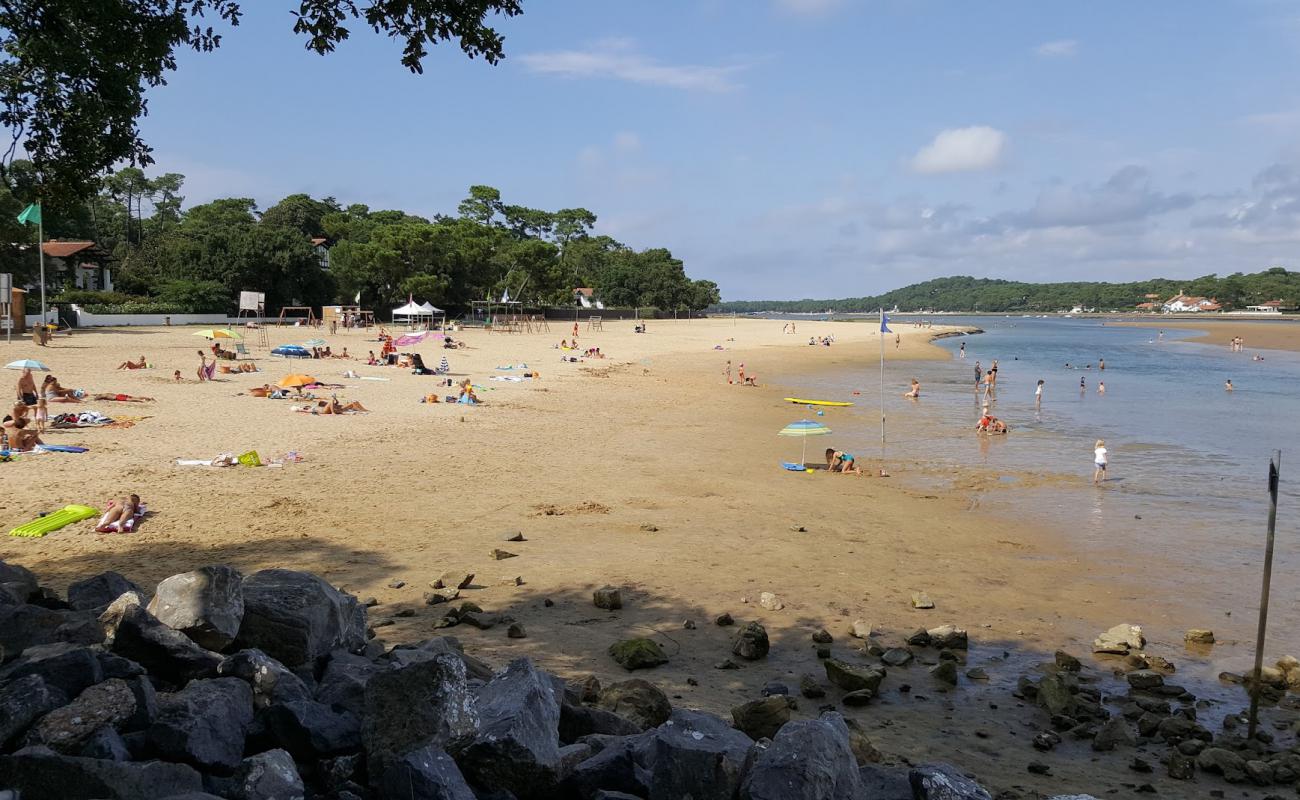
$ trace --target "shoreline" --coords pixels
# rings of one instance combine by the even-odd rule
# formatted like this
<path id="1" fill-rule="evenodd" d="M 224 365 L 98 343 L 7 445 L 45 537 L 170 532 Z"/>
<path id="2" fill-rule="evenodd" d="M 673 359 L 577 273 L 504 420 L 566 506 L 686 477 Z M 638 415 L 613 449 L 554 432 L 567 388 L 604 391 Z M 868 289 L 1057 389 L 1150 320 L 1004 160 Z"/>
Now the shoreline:
<path id="1" fill-rule="evenodd" d="M 1180 319 L 1163 323 L 1152 321 L 1114 323 L 1119 326 L 1158 329 L 1196 330 L 1201 334 L 1184 341 L 1227 346 L 1232 338 L 1239 336 L 1243 338 L 1246 349 L 1264 349 L 1300 352 L 1300 320 L 1241 320 L 1207 319 L 1203 321 Z"/>
<path id="2" fill-rule="evenodd" d="M 836 657 L 861 661 L 849 629 L 856 618 L 868 620 L 888 647 L 916 629 L 951 622 L 971 631 L 969 666 L 987 670 L 988 682 L 967 681 L 929 701 L 897 691 L 902 682 L 930 686 L 922 665 L 891 671 L 887 691 L 860 718 L 887 757 L 945 758 L 980 773 L 989 785 L 1100 791 L 1096 765 L 1081 755 L 1054 759 L 1052 777 L 1027 776 L 1019 758 L 991 764 L 984 750 L 1028 752 L 1013 717 L 989 726 L 987 703 L 1007 705 L 1019 677 L 1063 647 L 1103 674 L 1110 668 L 1087 657 L 1092 636 L 1121 621 L 1142 623 L 1155 651 L 1182 663 L 1181 631 L 1206 626 L 1174 598 L 1144 599 L 1142 619 L 1129 619 L 1145 585 L 1140 574 L 1115 574 L 1045 527 L 972 510 L 967 489 L 928 490 L 907 485 L 905 459 L 893 479 L 785 473 L 776 463 L 799 445 L 774 433 L 799 413 L 780 398 L 808 375 L 878 359 L 879 332 L 806 322 L 811 336 L 836 334 L 836 345 L 809 347 L 804 333 L 782 338 L 774 322 L 659 322 L 640 338 L 611 324 L 607 333 L 583 331 L 581 339 L 621 358 L 559 366 L 546 336 L 524 337 L 467 332 L 473 350 L 450 352 L 454 372 L 485 381 L 488 405 L 470 408 L 415 403 L 432 380 L 389 369 L 354 368 L 389 382 L 351 385 L 340 397 L 364 401 L 373 414 L 335 419 L 288 413 L 286 405 L 234 394 L 291 370 L 310 368 L 332 376 L 353 363 L 259 361 L 267 372 L 208 384 L 170 384 L 171 359 L 194 358 L 186 331 L 96 334 L 89 350 L 28 348 L 54 365 L 67 385 L 112 383 L 160 398 L 135 428 L 68 432 L 56 440 L 88 444 L 91 454 L 36 456 L 21 464 L 23 479 L 0 506 L 13 525 L 64 502 L 96 502 L 137 485 L 156 514 L 128 538 L 66 530 L 42 539 L 0 541 L 0 558 L 21 563 L 56 585 L 112 568 L 143 585 L 206 563 L 229 563 L 244 571 L 276 565 L 313 571 L 359 596 L 377 598 L 371 621 L 392 620 L 376 631 L 390 645 L 450 632 L 472 652 L 499 664 L 523 654 L 564 675 L 594 672 L 604 681 L 644 676 L 688 705 L 719 711 L 755 697 L 766 682 L 820 670 L 808 636 L 821 627 L 833 633 Z M 453 567 L 476 573 L 476 589 L 461 596 L 524 623 L 530 638 L 508 641 L 501 630 L 433 629 L 444 609 L 422 602 L 427 583 Z M 768 659 L 735 671 L 713 670 L 728 654 L 733 630 L 711 624 L 723 612 L 764 623 L 774 643 Z M 296 448 L 308 460 L 278 469 L 185 469 L 169 460 L 254 448 L 268 455 Z M 650 634 L 665 642 L 671 662 L 648 673 L 624 674 L 603 653 L 619 637 Z M 902 347 L 884 349 L 888 359 L 949 359 L 931 335 L 958 332 L 899 326 Z M 544 374 L 541 383 L 486 385 L 492 366 L 523 360 Z M 152 374 L 114 373 L 108 365 L 151 345 L 167 346 Z M 590 591 L 606 584 L 622 587 L 625 606 L 616 615 L 592 609 Z M 727 359 L 758 371 L 760 388 L 726 386 L 720 370 Z M 987 740 L 936 735 L 947 724 L 989 733 Z M 778 612 L 758 607 L 760 592 L 775 592 L 786 606 Z M 909 596 L 926 591 L 938 609 L 914 611 Z M 356 353 L 368 349 L 355 333 L 334 338 Z M 1106 785 L 1125 777 L 1123 760 L 1107 765 Z M 501 531 L 522 531 L 525 542 L 501 545 Z M 273 344 L 304 332 L 272 328 Z M 498 547 L 518 556 L 499 562 L 486 555 Z"/>

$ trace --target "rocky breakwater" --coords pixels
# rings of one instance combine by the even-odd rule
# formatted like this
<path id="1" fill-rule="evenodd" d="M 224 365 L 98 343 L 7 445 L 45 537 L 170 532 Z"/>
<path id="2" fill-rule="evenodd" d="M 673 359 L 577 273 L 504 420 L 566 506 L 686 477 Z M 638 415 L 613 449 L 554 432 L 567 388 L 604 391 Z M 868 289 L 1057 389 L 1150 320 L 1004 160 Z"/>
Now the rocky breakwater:
<path id="1" fill-rule="evenodd" d="M 960 770 L 941 764 L 881 768 L 873 745 L 836 710 L 792 721 L 795 702 L 777 689 L 728 720 L 673 705 L 651 682 L 634 679 L 603 686 L 592 676 L 571 685 L 520 657 L 498 671 L 466 653 L 450 635 L 388 647 L 368 627 L 365 607 L 314 574 L 278 569 L 243 575 L 223 564 L 169 577 L 150 593 L 114 572 L 77 582 L 63 599 L 20 566 L 0 562 L 0 796 L 30 800 L 89 798 L 124 800 L 224 798 L 251 800 L 422 798 L 442 800 L 573 798 L 580 800 L 706 798 L 754 800 L 983 800 L 991 795 Z M 869 699 L 884 671 L 827 663 L 828 679 Z M 734 653 L 749 660 L 765 657 L 767 638 L 757 625 L 744 627 Z"/>

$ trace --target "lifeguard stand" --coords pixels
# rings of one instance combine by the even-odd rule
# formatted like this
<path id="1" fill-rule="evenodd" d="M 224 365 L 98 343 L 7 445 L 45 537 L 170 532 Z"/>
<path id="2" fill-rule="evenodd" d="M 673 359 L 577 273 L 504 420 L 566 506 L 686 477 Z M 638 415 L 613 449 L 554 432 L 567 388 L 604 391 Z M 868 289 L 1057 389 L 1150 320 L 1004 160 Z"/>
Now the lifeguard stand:
<path id="1" fill-rule="evenodd" d="M 284 326 L 286 319 L 295 320 L 301 320 L 305 319 L 308 326 L 315 327 L 318 321 L 311 306 L 286 306 L 281 309 L 278 321 L 278 326 Z M 305 312 L 305 317 L 300 313 L 291 314 L 288 312 Z"/>

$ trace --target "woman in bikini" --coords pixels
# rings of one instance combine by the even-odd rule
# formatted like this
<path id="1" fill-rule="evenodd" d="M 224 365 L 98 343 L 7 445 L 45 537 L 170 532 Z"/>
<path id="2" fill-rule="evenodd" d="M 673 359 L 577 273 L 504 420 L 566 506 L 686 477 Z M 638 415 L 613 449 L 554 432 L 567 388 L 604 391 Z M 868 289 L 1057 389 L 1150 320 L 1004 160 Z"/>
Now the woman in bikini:
<path id="1" fill-rule="evenodd" d="M 132 493 L 129 497 L 123 498 L 113 505 L 101 518 L 96 528 L 98 533 L 114 533 L 131 532 L 134 528 L 137 512 L 141 505 L 139 496 Z"/>
<path id="2" fill-rule="evenodd" d="M 123 362 L 116 368 L 119 370 L 130 370 L 145 369 L 147 366 L 147 362 L 145 356 L 141 355 L 138 362 L 134 362 L 129 360 Z"/>

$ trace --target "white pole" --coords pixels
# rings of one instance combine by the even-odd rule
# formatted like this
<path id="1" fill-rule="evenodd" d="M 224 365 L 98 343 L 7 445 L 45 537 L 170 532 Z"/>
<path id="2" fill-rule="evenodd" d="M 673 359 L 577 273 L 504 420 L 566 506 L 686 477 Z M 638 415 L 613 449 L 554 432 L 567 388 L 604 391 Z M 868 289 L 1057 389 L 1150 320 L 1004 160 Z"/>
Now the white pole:
<path id="1" fill-rule="evenodd" d="M 878 333 L 880 340 L 880 403 L 881 425 L 881 456 L 883 461 L 885 455 L 886 433 L 886 423 L 884 405 L 885 392 L 884 371 L 884 319 L 883 307 L 880 309 L 881 329 Z"/>
<path id="2" fill-rule="evenodd" d="M 41 301 L 41 317 L 40 324 L 43 326 L 46 322 L 46 297 L 45 274 L 43 252 L 43 211 L 41 206 L 41 202 L 38 198 L 37 204 L 38 212 L 38 253 L 40 265 Z M 44 341 L 44 333 L 42 333 L 42 341 Z"/>

